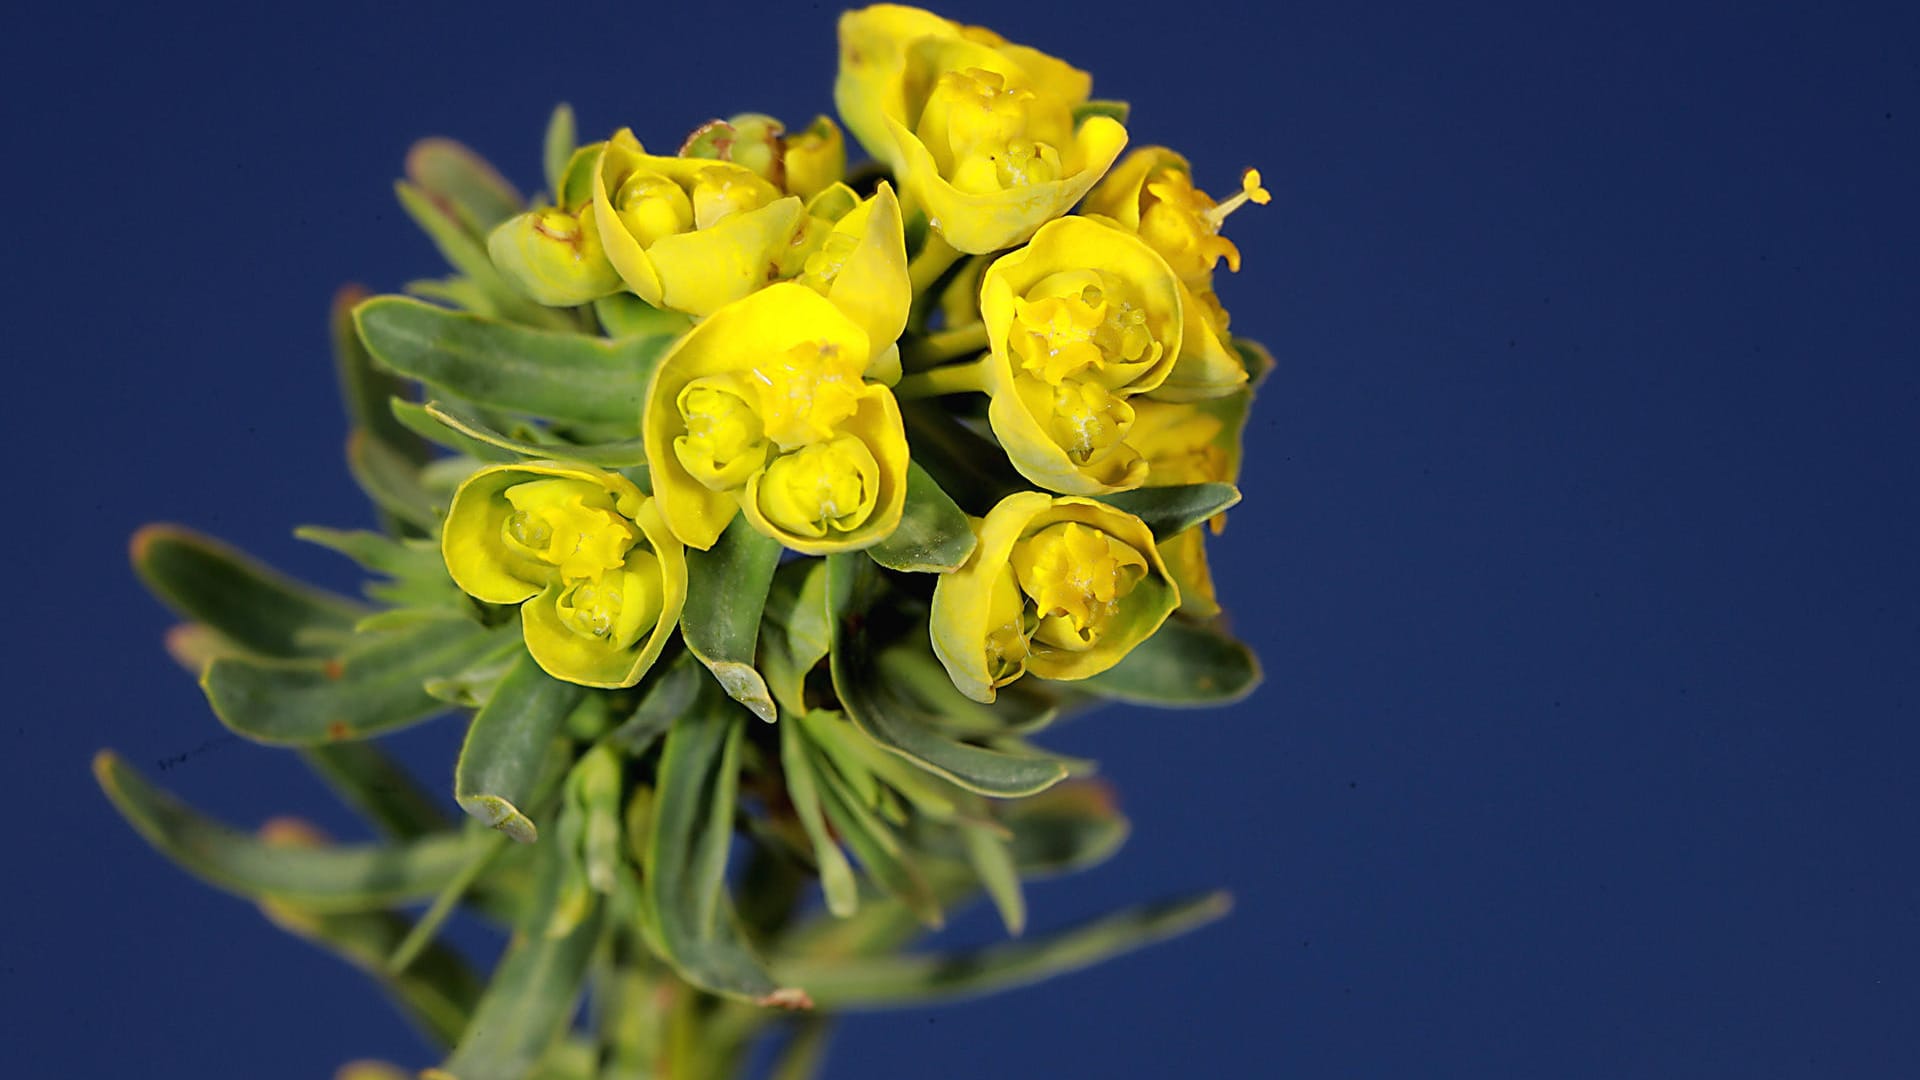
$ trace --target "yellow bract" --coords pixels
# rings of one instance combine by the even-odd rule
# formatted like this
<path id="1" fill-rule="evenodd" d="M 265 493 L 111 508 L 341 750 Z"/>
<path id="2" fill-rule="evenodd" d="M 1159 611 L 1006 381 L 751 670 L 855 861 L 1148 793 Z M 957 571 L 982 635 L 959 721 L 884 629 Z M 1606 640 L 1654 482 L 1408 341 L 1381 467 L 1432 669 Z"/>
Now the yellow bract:
<path id="1" fill-rule="evenodd" d="M 842 181 L 845 177 L 846 157 L 845 142 L 841 130 L 830 117 L 820 115 L 807 128 L 787 139 L 785 150 L 785 174 L 786 188 L 790 193 L 809 200 L 829 187 Z"/>
<path id="2" fill-rule="evenodd" d="M 1136 517 L 1091 499 L 1023 492 L 1006 497 L 973 526 L 979 543 L 966 565 L 938 578 L 932 602 L 930 629 L 934 650 L 957 688 L 975 700 L 992 703 L 998 688 L 1026 674 L 1057 680 L 1080 680 L 1107 670 L 1155 632 L 1180 602 L 1180 594 L 1147 527 Z"/>
<path id="3" fill-rule="evenodd" d="M 993 352 L 986 362 L 985 388 L 992 396 L 988 419 L 1015 468 L 1039 487 L 1074 494 L 1096 494 L 1136 487 L 1147 480 L 1147 463 L 1126 438 L 1134 422 L 1133 397 L 1161 386 L 1181 348 L 1183 315 L 1178 283 L 1164 261 L 1137 238 L 1095 222 L 1070 217 L 1044 225 L 1026 247 L 995 260 L 982 281 L 980 308 Z"/>
<path id="4" fill-rule="evenodd" d="M 1088 195 L 1081 213 L 1137 235 L 1165 259 L 1180 280 L 1185 310 L 1185 349 L 1156 396 L 1168 400 L 1194 400 L 1232 393 L 1247 381 L 1247 372 L 1234 351 L 1225 344 L 1229 319 L 1213 288 L 1213 270 L 1222 259 L 1233 272 L 1239 269 L 1240 255 L 1236 246 L 1218 233 L 1226 217 L 1245 202 L 1264 204 L 1270 200 L 1257 171 L 1248 169 L 1242 179 L 1242 191 L 1220 204 L 1192 184 L 1189 162 L 1171 149 L 1156 146 L 1142 148 L 1127 155 Z"/>
<path id="5" fill-rule="evenodd" d="M 823 554 L 866 547 L 888 536 L 899 523 L 904 504 L 908 453 L 901 416 L 890 389 L 867 378 L 875 365 L 872 341 L 859 323 L 805 284 L 777 283 L 722 309 L 691 331 L 662 359 L 650 387 L 642 426 L 656 494 L 671 530 L 688 546 L 709 549 L 737 512 L 744 512 L 755 528 L 800 552 Z M 880 346 L 883 359 L 895 351 L 888 341 Z"/>
<path id="6" fill-rule="evenodd" d="M 807 205 L 807 220 L 815 229 L 795 272 L 795 280 L 824 296 L 863 328 L 876 355 L 867 375 L 890 385 L 899 380 L 898 352 L 888 348 L 902 334 L 912 302 L 901 210 L 892 186 L 882 180 L 873 196 L 862 200 L 843 184 L 834 183 L 815 195 Z"/>
<path id="7" fill-rule="evenodd" d="M 1107 116 L 1090 117 L 1076 125 L 1072 110 L 1086 100 L 1092 84 L 1087 74 L 1035 49 L 1012 44 L 985 29 L 964 27 L 919 9 L 879 4 L 841 17 L 841 62 L 835 101 L 854 135 L 899 177 L 906 197 L 958 251 L 982 254 L 1022 243 L 1042 224 L 1068 211 L 1107 169 L 1127 142 L 1125 127 Z"/>
<path id="8" fill-rule="evenodd" d="M 630 131 L 622 129 L 602 147 L 593 175 L 593 213 L 608 258 L 627 287 L 648 304 L 703 317 L 780 277 L 780 262 L 802 221 L 803 205 L 745 166 L 726 161 L 647 155 Z"/>
<path id="9" fill-rule="evenodd" d="M 450 574 L 462 590 L 487 603 L 521 605 L 523 632 L 530 655 L 553 677 L 591 687 L 626 687 L 638 682 L 658 655 L 677 622 L 687 594 L 684 552 L 650 499 L 624 477 L 582 465 L 537 461 L 483 468 L 467 479 L 455 494 L 442 532 L 442 551 Z"/>

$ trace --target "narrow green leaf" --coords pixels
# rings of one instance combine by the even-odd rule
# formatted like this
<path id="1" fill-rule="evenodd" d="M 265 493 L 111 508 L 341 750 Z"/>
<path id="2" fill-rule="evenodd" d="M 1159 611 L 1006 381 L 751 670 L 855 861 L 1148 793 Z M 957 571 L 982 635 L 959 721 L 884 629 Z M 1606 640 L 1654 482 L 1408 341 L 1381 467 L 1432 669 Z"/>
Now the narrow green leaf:
<path id="1" fill-rule="evenodd" d="M 593 301 L 593 310 L 608 338 L 623 338 L 639 336 L 680 336 L 692 327 L 693 320 L 682 313 L 656 308 L 630 293 L 620 292 Z"/>
<path id="2" fill-rule="evenodd" d="M 295 581 L 210 538 L 178 526 L 155 524 L 137 530 L 130 545 L 132 566 L 150 590 L 176 613 L 208 626 L 238 646 L 260 656 L 286 658 L 322 656 L 339 649 L 338 643 L 368 610 L 353 601 Z"/>
<path id="3" fill-rule="evenodd" d="M 543 139 L 543 170 L 548 190 L 557 204 L 561 200 L 567 166 L 576 146 L 576 126 L 574 113 L 569 104 L 563 102 L 557 105 L 552 114 Z"/>
<path id="4" fill-rule="evenodd" d="M 503 849 L 506 842 L 504 835 L 497 833 L 488 837 L 475 853 L 461 873 L 443 887 L 426 910 L 401 939 L 384 955 L 383 968 L 390 975 L 400 975 L 427 953 L 439 931 L 463 898 Z"/>
<path id="5" fill-rule="evenodd" d="M 496 271 L 486 249 L 484 236 L 476 234 L 453 212 L 436 201 L 416 185 L 402 181 L 395 184 L 396 193 L 404 210 L 428 236 L 448 263 L 473 283 L 504 318 L 531 326 L 563 331 L 577 326 L 570 314 L 541 306 L 518 292 Z"/>
<path id="6" fill-rule="evenodd" d="M 682 653 L 670 663 L 658 663 L 641 684 L 644 694 L 631 716 L 608 736 L 608 741 L 622 749 L 629 757 L 637 757 L 667 732 L 676 721 L 690 712 L 701 695 L 705 683 L 691 654 Z"/>
<path id="7" fill-rule="evenodd" d="M 830 911 L 839 918 L 851 915 L 858 907 L 858 885 L 848 861 L 828 827 L 823 813 L 814 764 L 805 744 L 805 736 L 799 723 L 779 724 L 782 766 L 787 793 L 814 852 L 826 902 Z"/>
<path id="8" fill-rule="evenodd" d="M 491 698 L 496 688 L 525 650 L 523 642 L 518 635 L 495 635 L 493 647 L 449 674 L 427 678 L 422 683 L 422 689 L 430 696 L 441 702 L 463 708 L 479 708 Z"/>
<path id="9" fill-rule="evenodd" d="M 1239 490 L 1231 484 L 1209 482 L 1172 486 L 1143 488 L 1097 496 L 1100 501 L 1140 518 L 1153 533 L 1156 541 L 1164 541 L 1236 505 L 1242 499 Z"/>
<path id="10" fill-rule="evenodd" d="M 431 443 L 480 461 L 492 463 L 516 462 L 524 459 L 522 455 L 470 436 L 443 423 L 419 403 L 395 398 L 390 401 L 391 412 L 401 425 Z"/>
<path id="11" fill-rule="evenodd" d="M 809 673 L 827 656 L 831 646 L 831 624 L 827 610 L 826 567 L 823 559 L 792 560 L 777 569 L 768 595 L 759 640 L 758 667 L 776 701 L 783 708 L 797 715 L 807 712 L 805 685 Z"/>
<path id="12" fill-rule="evenodd" d="M 1125 817 L 1119 813 L 1110 787 L 1103 782 L 1074 780 L 1028 798 L 1001 804 L 1001 822 L 1011 831 L 1010 852 L 1022 875 L 1033 877 L 1085 869 L 1106 860 L 1124 843 L 1130 827 Z"/>
<path id="13" fill-rule="evenodd" d="M 667 736 L 660 762 L 646 864 L 645 894 L 666 956 L 684 979 L 721 996 L 767 1005 L 805 1006 L 806 994 L 777 985 L 741 937 L 726 892 L 726 859 L 732 841 L 744 714 L 730 705 L 716 705 L 717 695 L 707 694 L 708 705 L 677 722 Z"/>
<path id="14" fill-rule="evenodd" d="M 902 902 L 922 925 L 937 930 L 944 926 L 944 911 L 919 862 L 862 797 L 845 769 L 828 755 L 819 741 L 809 738 L 807 748 L 812 756 L 822 808 L 834 832 L 850 847 L 868 878 L 883 892 Z"/>
<path id="15" fill-rule="evenodd" d="M 517 439 L 492 429 L 481 419 L 439 402 L 429 402 L 423 408 L 424 413 L 439 424 L 467 440 L 479 443 L 495 453 L 505 452 L 512 460 L 533 459 L 557 459 L 580 462 L 610 468 L 621 468 L 647 465 L 647 457 L 642 440 L 638 438 L 597 445 L 579 445 L 560 442 L 540 443 Z"/>
<path id="16" fill-rule="evenodd" d="M 430 454 L 421 439 L 396 423 L 386 404 L 390 399 L 407 397 L 412 390 L 407 384 L 391 375 L 376 369 L 358 334 L 353 321 L 353 310 L 370 295 L 362 286 L 346 285 L 335 293 L 330 314 L 330 330 L 337 374 L 350 428 L 364 430 L 387 445 L 407 460 L 417 463 L 425 461 Z"/>
<path id="17" fill-rule="evenodd" d="M 496 225 L 522 210 L 525 200 L 488 162 L 463 144 L 445 137 L 430 137 L 416 141 L 406 156 L 404 169 L 409 179 L 444 209 L 448 210 L 472 232 L 482 238 Z"/>
<path id="18" fill-rule="evenodd" d="M 1252 692 L 1263 678 L 1257 658 L 1247 646 L 1212 626 L 1172 617 L 1151 637 L 1134 648 L 1117 666 L 1078 684 L 1085 689 L 1122 701 L 1171 707 L 1220 705 L 1237 701 Z"/>
<path id="19" fill-rule="evenodd" d="M 559 844 L 547 844 L 532 849 L 541 854 L 537 894 L 495 971 L 456 1049 L 444 1064 L 421 1075 L 432 1080 L 524 1080 L 569 1027 L 583 989 L 588 966 L 600 941 L 604 905 L 595 903 L 569 933 L 556 937 L 537 931 L 550 923 L 567 857 Z"/>
<path id="20" fill-rule="evenodd" d="M 112 751 L 101 751 L 94 759 L 95 778 L 122 815 L 152 846 L 191 873 L 217 887 L 253 900 L 273 900 L 316 911 L 364 911 L 431 897 L 466 866 L 474 848 L 470 839 L 461 833 L 440 833 L 405 843 L 338 845 L 292 850 L 212 820 L 149 784 Z"/>
<path id="21" fill-rule="evenodd" d="M 391 578 L 435 578 L 449 580 L 437 542 L 399 540 L 382 534 L 364 530 L 343 530 L 317 526 L 300 526 L 293 531 L 296 537 L 329 549 L 347 557 L 366 570 Z"/>
<path id="22" fill-rule="evenodd" d="M 220 720 L 237 733 L 259 742 L 302 745 L 359 738 L 408 725 L 442 711 L 446 706 L 423 689 L 425 680 L 463 669 L 499 646 L 500 639 L 519 636 L 517 624 L 487 630 L 462 618 L 444 618 L 406 630 L 367 636 L 340 658 L 323 661 L 264 662 L 238 658 L 217 658 L 204 672 L 200 683 Z"/>
<path id="23" fill-rule="evenodd" d="M 783 978 L 806 984 L 820 1006 L 827 1009 L 918 1006 L 932 1002 L 968 997 L 1025 985 L 1081 969 L 1113 957 L 1182 934 L 1223 916 L 1231 906 L 1225 893 L 1214 893 L 1139 907 L 1102 917 L 1067 931 L 1022 942 L 1000 944 L 969 952 L 923 955 L 904 954 L 834 959 L 830 961 L 794 960 L 779 967 Z"/>
<path id="24" fill-rule="evenodd" d="M 798 1023 L 789 1040 L 782 1048 L 768 1075 L 770 1080 L 814 1080 L 821 1076 L 832 1025 L 823 1017 L 810 1016 Z"/>
<path id="25" fill-rule="evenodd" d="M 538 829 L 524 812 L 553 740 L 568 715 L 586 693 L 583 687 L 555 679 L 544 672 L 530 656 L 523 653 L 472 721 L 455 770 L 456 801 L 470 816 L 524 844 L 536 841 Z"/>
<path id="26" fill-rule="evenodd" d="M 637 433 L 648 380 L 672 338 L 642 337 L 615 341 L 527 328 L 443 309 L 404 297 L 376 297 L 355 309 L 356 323 L 372 355 L 381 366 L 478 405 L 566 421 L 614 425 Z"/>
<path id="27" fill-rule="evenodd" d="M 961 839 L 970 864 L 992 900 L 1009 934 L 1017 936 L 1023 932 L 1027 913 L 1018 871 L 1006 842 L 985 828 L 964 824 L 959 827 Z"/>
<path id="28" fill-rule="evenodd" d="M 834 555 L 828 558 L 828 591 L 834 618 L 834 641 L 830 659 L 834 687 L 849 716 L 860 729 L 881 746 L 969 790 L 990 796 L 1011 797 L 1034 794 L 1067 777 L 1067 768 L 1049 758 L 1012 755 L 958 741 L 941 730 L 940 718 L 923 710 L 903 690 L 880 677 L 871 653 L 883 630 L 871 625 L 884 585 L 876 565 L 856 555 Z"/>
<path id="29" fill-rule="evenodd" d="M 304 760 L 339 796 L 385 835 L 399 840 L 415 839 L 451 828 L 452 824 L 435 799 L 429 796 L 400 765 L 369 741 L 356 740 L 305 747 L 300 751 Z"/>
<path id="30" fill-rule="evenodd" d="M 1260 343 L 1251 339 L 1235 336 L 1230 340 L 1230 345 L 1241 358 L 1249 374 L 1249 388 L 1257 388 L 1275 365 L 1274 359 L 1267 347 Z"/>
<path id="31" fill-rule="evenodd" d="M 688 649 L 705 664 L 728 695 L 768 722 L 776 720 L 776 710 L 766 683 L 754 664 L 761 617 L 782 551 L 781 543 L 756 531 L 744 515 L 737 515 L 709 551 L 687 550 L 688 583 L 687 598 L 681 618 L 681 631 Z"/>
<path id="32" fill-rule="evenodd" d="M 904 516 L 896 530 L 879 543 L 867 549 L 871 558 L 887 568 L 904 572 L 944 572 L 959 568 L 971 554 L 977 541 L 966 514 L 917 463 L 909 463 Z"/>
<path id="33" fill-rule="evenodd" d="M 368 436 L 364 430 L 356 430 L 349 437 L 346 454 L 350 474 L 368 497 L 383 512 L 425 534 L 435 533 L 446 506 L 422 484 L 420 470 L 410 461 L 381 441 Z"/>

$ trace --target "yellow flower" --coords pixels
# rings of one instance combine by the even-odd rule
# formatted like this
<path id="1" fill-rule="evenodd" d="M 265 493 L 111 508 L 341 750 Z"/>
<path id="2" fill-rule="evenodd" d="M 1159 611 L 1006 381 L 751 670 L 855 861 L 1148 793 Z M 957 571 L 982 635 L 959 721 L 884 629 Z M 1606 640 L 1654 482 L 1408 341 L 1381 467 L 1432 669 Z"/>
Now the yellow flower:
<path id="1" fill-rule="evenodd" d="M 1091 499 L 1023 491 L 1006 497 L 973 526 L 979 543 L 966 564 L 938 579 L 932 601 L 930 632 L 934 649 L 957 688 L 975 700 L 992 703 L 998 688 L 1026 674 L 1053 680 L 1078 680 L 1106 671 L 1159 628 L 1181 599 L 1149 529 L 1136 517 Z"/>
<path id="2" fill-rule="evenodd" d="M 845 184 L 833 183 L 809 201 L 807 220 L 814 231 L 801 249 L 806 252 L 795 271 L 795 279 L 825 297 L 862 327 L 881 358 L 869 376 L 891 385 L 899 379 L 898 351 L 887 349 L 903 332 L 912 300 L 901 211 L 893 188 L 883 180 L 874 195 L 862 201 Z"/>
<path id="3" fill-rule="evenodd" d="M 755 528 L 799 552 L 822 554 L 864 548 L 888 536 L 900 521 L 904 503 L 908 455 L 901 415 L 890 389 L 870 379 L 874 369 L 897 363 L 891 343 L 881 343 L 879 360 L 872 356 L 873 342 L 859 323 L 805 284 L 777 283 L 716 312 L 682 338 L 660 362 L 650 386 L 642 425 L 654 488 L 666 521 L 683 543 L 702 550 L 710 548 L 737 512 L 744 512 Z"/>
<path id="4" fill-rule="evenodd" d="M 985 388 L 992 396 L 988 419 L 1015 468 L 1041 488 L 1075 494 L 1096 494 L 1135 487 L 1146 481 L 1147 463 L 1126 439 L 1135 419 L 1131 396 L 1153 390 L 1163 382 L 1182 346 L 1182 308 L 1176 279 L 1162 259 L 1137 238 L 1082 218 L 1065 218 L 1042 227 L 1028 245 L 993 262 L 982 282 L 980 307 L 992 352 L 984 363 Z"/>
<path id="5" fill-rule="evenodd" d="M 1139 236 L 1166 260 L 1181 282 L 1185 315 L 1185 351 L 1155 396 L 1168 400 L 1188 401 L 1229 394 L 1247 381 L 1247 372 L 1234 351 L 1225 344 L 1229 319 L 1213 288 L 1213 270 L 1223 258 L 1229 269 L 1237 272 L 1241 257 L 1236 245 L 1218 233 L 1227 216 L 1246 203 L 1266 204 L 1270 198 L 1256 170 L 1247 170 L 1242 178 L 1242 191 L 1219 205 L 1205 192 L 1193 187 L 1188 161 L 1168 148 L 1155 146 L 1132 151 L 1088 195 L 1081 212 Z"/>
<path id="6" fill-rule="evenodd" d="M 581 465 L 539 461 L 486 467 L 471 475 L 455 493 L 443 531 L 442 550 L 450 574 L 459 587 L 482 602 L 521 605 L 524 640 L 535 661 L 553 677 L 587 686 L 613 688 L 635 685 L 657 657 L 678 621 L 686 596 L 686 566 L 682 547 L 666 526 L 655 502 L 622 476 Z"/>
<path id="7" fill-rule="evenodd" d="M 1241 437 L 1252 393 L 1247 388 L 1229 396 L 1197 402 L 1181 403 L 1141 399 L 1135 403 L 1136 419 L 1130 438 L 1149 463 L 1147 486 L 1165 486 L 1209 482 L 1238 483 L 1242 457 Z M 1182 595 L 1181 611 L 1204 617 L 1218 614 L 1219 608 L 1205 552 L 1204 530 L 1197 526 L 1160 542 L 1160 551 Z M 1225 527 L 1225 513 L 1211 518 L 1212 531 L 1217 534 Z"/>
<path id="8" fill-rule="evenodd" d="M 1109 117 L 1094 116 L 1075 125 L 1073 109 L 1085 101 L 1092 85 L 1087 74 L 1035 49 L 1012 44 L 985 29 L 963 27 L 917 8 L 879 4 L 841 17 L 841 66 L 835 89 L 837 106 L 853 134 L 900 178 L 905 197 L 954 248 L 967 253 L 985 253 L 1020 244 L 1045 222 L 1066 213 L 1107 169 L 1127 142 L 1125 127 Z"/>
<path id="9" fill-rule="evenodd" d="M 802 223 L 803 207 L 798 197 L 788 196 L 750 168 L 727 161 L 647 155 L 630 131 L 622 129 L 603 146 L 593 177 L 593 213 L 608 258 L 629 290 L 651 305 L 702 317 L 780 277 L 780 260 Z"/>
<path id="10" fill-rule="evenodd" d="M 787 139 L 785 145 L 785 188 L 792 194 L 808 200 L 835 184 L 840 183 L 845 177 L 846 155 L 844 138 L 840 129 L 831 118 L 821 114 L 807 128 Z"/>

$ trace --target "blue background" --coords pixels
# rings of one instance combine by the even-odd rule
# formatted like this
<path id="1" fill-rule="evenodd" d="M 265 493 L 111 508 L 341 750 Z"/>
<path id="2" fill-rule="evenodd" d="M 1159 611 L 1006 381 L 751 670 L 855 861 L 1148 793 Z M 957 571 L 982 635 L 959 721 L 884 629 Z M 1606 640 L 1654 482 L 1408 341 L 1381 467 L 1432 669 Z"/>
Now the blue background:
<path id="1" fill-rule="evenodd" d="M 1173 143 L 1222 194 L 1247 163 L 1264 168 L 1275 203 L 1233 218 L 1246 269 L 1221 287 L 1237 327 L 1279 356 L 1250 433 L 1243 505 L 1215 553 L 1225 598 L 1267 664 L 1268 685 L 1246 704 L 1211 714 L 1117 710 L 1057 731 L 1053 745 L 1101 758 L 1137 828 L 1117 861 L 1030 895 L 1039 930 L 1139 899 L 1225 884 L 1240 902 L 1226 923 L 1099 970 L 980 1003 L 854 1019 L 836 1040 L 832 1077 L 1920 1076 L 1920 872 L 1916 872 L 1920 438 L 1920 28 L 1908 5 L 952 4 L 945 9 L 1092 68 L 1100 95 L 1133 100 L 1135 143 Z M 329 293 L 350 278 L 388 291 L 438 267 L 387 191 L 411 138 L 442 133 L 470 142 L 531 190 L 547 110 L 569 99 L 590 138 L 623 123 L 664 144 L 705 117 L 759 107 L 799 121 L 830 107 L 834 7 L 436 5 L 262 4 L 237 13 L 69 2 L 40 6 L 0 40 L 6 125 L 7 713 L 0 744 L 7 809 L 0 1069 L 15 1077 L 319 1077 L 351 1055 L 427 1063 L 423 1047 L 360 977 L 166 864 L 113 816 L 86 771 L 93 750 L 111 744 L 163 784 L 236 823 L 293 810 L 347 828 L 293 758 L 228 738 L 158 643 L 168 619 L 126 570 L 125 537 L 144 520 L 179 520 L 219 534 L 294 572 L 349 588 L 347 564 L 290 538 L 293 524 L 370 521 L 346 474 L 324 326 Z M 447 720 L 399 739 L 444 782 L 459 728 Z"/>

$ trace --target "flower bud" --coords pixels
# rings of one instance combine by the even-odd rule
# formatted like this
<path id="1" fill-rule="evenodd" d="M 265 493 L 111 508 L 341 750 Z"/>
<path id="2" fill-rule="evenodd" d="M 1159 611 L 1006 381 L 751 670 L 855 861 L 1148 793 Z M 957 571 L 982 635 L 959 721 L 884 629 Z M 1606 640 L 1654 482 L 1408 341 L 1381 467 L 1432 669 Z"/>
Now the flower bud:
<path id="1" fill-rule="evenodd" d="M 573 213 L 553 206 L 514 215 L 491 231 L 487 242 L 489 257 L 502 275 L 521 292 L 538 303 L 555 307 L 577 306 L 619 291 L 621 280 L 606 255 L 593 219 L 593 206 L 586 204 Z"/>

